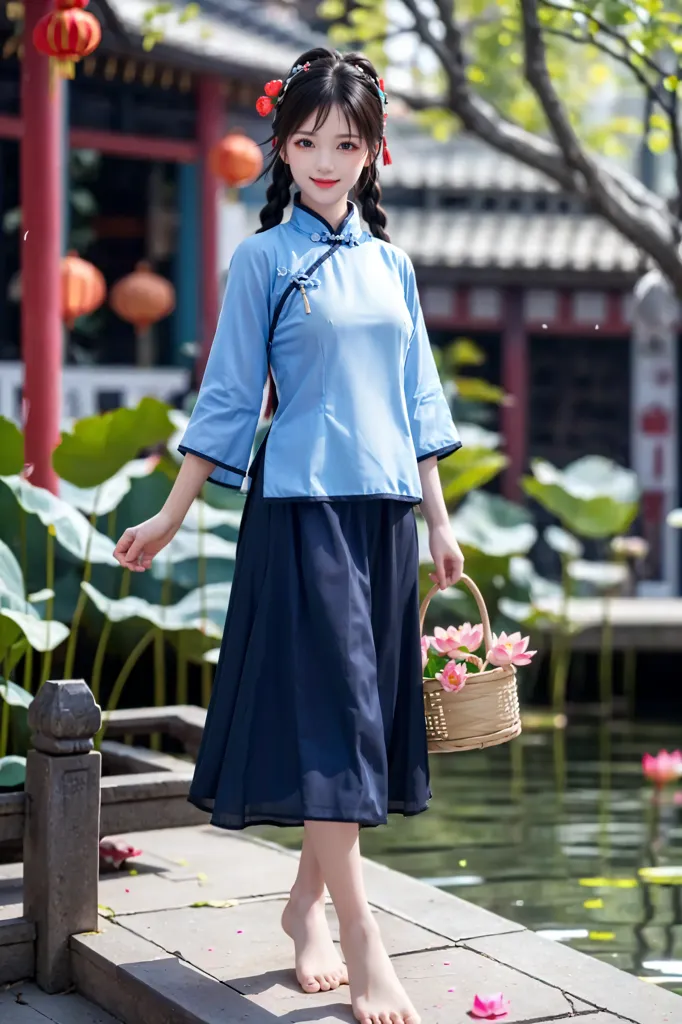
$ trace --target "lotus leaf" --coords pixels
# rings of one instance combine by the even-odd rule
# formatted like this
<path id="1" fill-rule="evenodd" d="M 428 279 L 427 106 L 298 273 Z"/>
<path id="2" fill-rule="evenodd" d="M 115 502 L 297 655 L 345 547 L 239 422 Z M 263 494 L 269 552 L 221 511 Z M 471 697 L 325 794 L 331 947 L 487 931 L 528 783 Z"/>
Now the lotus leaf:
<path id="1" fill-rule="evenodd" d="M 18 474 L 24 469 L 24 440 L 21 430 L 11 421 L 0 415 L 0 475 L 9 475 Z"/>
<path id="2" fill-rule="evenodd" d="M 92 488 L 104 483 L 115 475 L 143 449 L 167 442 L 173 432 L 168 406 L 157 399 L 145 397 L 135 409 L 122 408 L 79 420 L 74 424 L 72 433 L 62 433 L 61 442 L 53 454 L 53 466 L 60 477 L 79 488 Z"/>
<path id="3" fill-rule="evenodd" d="M 110 478 L 98 486 L 87 488 L 79 488 L 65 480 L 59 481 L 59 496 L 70 505 L 87 515 L 103 516 L 117 508 L 121 501 L 130 490 L 133 479 L 146 476 L 153 472 L 158 462 L 157 458 L 153 456 L 148 458 L 132 460 Z"/>
<path id="4" fill-rule="evenodd" d="M 602 538 L 625 533 L 637 514 L 639 492 L 636 474 L 601 456 L 587 456 L 573 462 L 562 471 L 543 459 L 535 459 L 532 464 L 532 476 L 523 477 L 522 484 L 525 491 L 559 519 L 566 529 L 583 537 Z"/>
<path id="5" fill-rule="evenodd" d="M 135 618 L 140 618 L 165 631 L 196 630 L 207 636 L 220 640 L 227 604 L 224 588 L 218 599 L 213 588 L 207 587 L 204 605 L 200 594 L 195 591 L 189 594 L 175 605 L 156 605 L 137 597 L 128 597 L 118 600 L 109 598 L 84 581 L 81 586 L 98 610 L 112 622 L 116 623 Z"/>
<path id="6" fill-rule="evenodd" d="M 25 782 L 26 774 L 26 759 L 23 757 L 12 755 L 0 758 L 0 788 L 14 788 L 22 786 Z"/>
<path id="7" fill-rule="evenodd" d="M 33 485 L 19 476 L 0 477 L 0 483 L 12 492 L 19 505 L 27 512 L 37 516 L 44 526 L 54 528 L 57 542 L 71 554 L 84 561 L 90 537 L 89 556 L 91 562 L 114 566 L 118 564 L 113 557 L 114 544 L 111 540 L 94 529 L 82 513 L 47 490 Z"/>
<path id="8" fill-rule="evenodd" d="M 554 525 L 550 525 L 544 531 L 543 536 L 548 546 L 561 555 L 574 559 L 580 558 L 583 552 L 584 548 L 580 541 L 571 534 L 559 527 Z"/>

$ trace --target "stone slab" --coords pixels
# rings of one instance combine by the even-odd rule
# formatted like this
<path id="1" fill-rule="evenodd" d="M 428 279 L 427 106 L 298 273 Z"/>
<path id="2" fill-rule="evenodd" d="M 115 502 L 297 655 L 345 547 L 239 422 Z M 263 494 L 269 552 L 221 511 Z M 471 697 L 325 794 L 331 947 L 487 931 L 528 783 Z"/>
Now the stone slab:
<path id="1" fill-rule="evenodd" d="M 646 984 L 635 977 L 612 966 L 557 942 L 553 942 L 527 931 L 520 935 L 494 936 L 467 941 L 466 948 L 484 954 L 491 961 L 506 965 L 549 984 L 559 986 L 562 990 L 599 1008 L 638 1024 L 678 1024 L 682 1019 L 682 998 L 674 993 Z"/>
<path id="2" fill-rule="evenodd" d="M 154 943 L 170 953 L 176 954 L 219 980 L 227 981 L 236 973 L 243 976 L 258 973 L 260 969 L 290 971 L 293 979 L 294 948 L 291 941 L 281 929 L 280 920 L 285 901 L 276 899 L 242 903 L 230 908 L 196 908 L 127 916 L 119 921 L 123 927 Z M 440 937 L 382 911 L 374 910 L 389 955 L 398 955 L 443 946 Z M 328 904 L 326 909 L 332 935 L 338 940 L 338 922 L 332 905 Z"/>
<path id="3" fill-rule="evenodd" d="M 288 894 L 298 870 L 298 858 L 271 846 L 239 838 L 210 826 L 194 827 L 172 828 L 151 832 L 134 832 L 112 837 L 119 838 L 143 850 L 143 856 L 130 863 L 137 870 L 145 861 L 145 857 L 150 854 L 158 864 L 165 862 L 173 874 L 174 885 L 179 886 L 190 880 L 195 887 L 198 873 L 202 876 L 199 896 L 186 900 L 176 895 L 168 907 L 187 905 L 197 899 L 229 899 Z M 152 907 L 138 909 L 156 909 L 156 904 Z"/>
<path id="4" fill-rule="evenodd" d="M 71 942 L 74 974 L 79 991 L 129 1024 L 238 1024 L 272 1024 L 271 1015 L 254 1007 L 237 992 L 184 961 L 172 956 L 119 925 L 109 923 L 101 933 L 73 937 Z"/>
<path id="5" fill-rule="evenodd" d="M 24 982 L 13 986 L 7 991 L 0 994 L 0 1021 L 4 1024 L 117 1024 L 116 1020 L 105 1011 L 86 1000 L 76 993 L 49 995 L 33 984 Z M 16 1002 L 19 992 L 21 995 L 22 1003 Z"/>
<path id="6" fill-rule="evenodd" d="M 0 907 L 0 947 L 18 942 L 32 942 L 35 938 L 35 925 L 23 917 L 21 905 Z"/>
<path id="7" fill-rule="evenodd" d="M 6 945 L 0 946 L 0 984 L 12 983 L 20 979 L 33 977 L 35 970 L 35 945 L 33 941 L 21 941 Z M 0 1021 L 5 1021 L 0 1013 Z"/>
<path id="8" fill-rule="evenodd" d="M 420 1014 L 423 1024 L 454 1024 L 466 1021 L 476 992 L 504 992 L 511 1003 L 511 1010 L 505 1022 L 515 1024 L 573 1017 L 573 1005 L 559 989 L 527 977 L 507 967 L 490 962 L 487 958 L 464 949 L 451 948 L 444 952 L 424 952 L 395 957 L 393 961 L 397 973 Z M 334 991 L 306 994 L 298 988 L 291 972 L 271 971 L 265 962 L 261 969 L 251 976 L 229 978 L 229 984 L 247 996 L 250 1001 L 276 1015 L 279 1021 L 324 1020 L 350 1022 L 354 1020 L 348 987 L 344 986 Z"/>

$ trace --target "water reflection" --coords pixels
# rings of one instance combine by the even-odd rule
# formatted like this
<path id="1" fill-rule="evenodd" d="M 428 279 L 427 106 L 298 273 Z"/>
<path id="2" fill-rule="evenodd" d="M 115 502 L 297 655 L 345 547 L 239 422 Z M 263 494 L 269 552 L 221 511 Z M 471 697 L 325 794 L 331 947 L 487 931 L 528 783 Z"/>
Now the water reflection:
<path id="1" fill-rule="evenodd" d="M 562 942 L 682 995 L 682 784 L 667 788 L 658 800 L 641 773 L 642 754 L 680 745 L 679 731 L 670 725 L 615 723 L 571 723 L 566 730 L 528 731 L 512 744 L 485 751 L 431 757 L 433 800 L 429 811 L 415 818 L 395 818 L 385 827 L 362 831 L 363 854 L 442 888 L 557 941 Z M 258 829 L 259 834 L 290 846 L 300 845 L 300 829 Z"/>

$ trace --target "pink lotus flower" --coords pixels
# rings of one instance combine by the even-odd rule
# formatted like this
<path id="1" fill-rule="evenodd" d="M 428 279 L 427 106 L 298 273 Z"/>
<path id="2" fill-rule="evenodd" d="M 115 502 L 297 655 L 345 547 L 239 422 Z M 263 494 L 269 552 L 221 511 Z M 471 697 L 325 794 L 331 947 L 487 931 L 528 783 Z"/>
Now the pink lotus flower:
<path id="1" fill-rule="evenodd" d="M 433 642 L 433 637 L 424 635 L 421 638 L 422 666 L 423 671 L 425 669 L 429 655 L 429 648 Z"/>
<path id="2" fill-rule="evenodd" d="M 487 660 L 492 664 L 499 667 L 506 667 L 512 665 L 520 666 L 529 664 L 536 651 L 527 651 L 529 637 L 522 638 L 520 632 L 516 632 L 509 635 L 502 631 L 498 637 L 493 633 L 493 646 L 487 654 Z"/>
<path id="3" fill-rule="evenodd" d="M 474 1017 L 486 1019 L 497 1019 L 505 1016 L 509 1013 L 510 1003 L 501 992 L 493 995 L 483 996 L 477 994 L 474 998 L 471 1014 Z"/>
<path id="4" fill-rule="evenodd" d="M 434 648 L 442 655 L 452 658 L 463 658 L 466 654 L 478 650 L 483 640 L 483 628 L 481 624 L 474 626 L 467 622 L 458 627 L 450 626 L 446 630 L 441 627 L 435 627 L 434 636 L 432 640 Z"/>
<path id="5" fill-rule="evenodd" d="M 440 682 L 443 689 L 452 692 L 458 692 L 464 687 L 467 676 L 467 668 L 465 664 L 461 663 L 457 663 L 451 660 L 445 666 L 441 672 L 436 673 L 435 678 Z"/>
<path id="6" fill-rule="evenodd" d="M 647 753 L 643 756 L 642 764 L 645 777 L 657 786 L 661 787 L 670 782 L 677 781 L 682 775 L 682 753 L 679 749 L 669 754 L 666 750 L 662 750 L 655 756 Z"/>

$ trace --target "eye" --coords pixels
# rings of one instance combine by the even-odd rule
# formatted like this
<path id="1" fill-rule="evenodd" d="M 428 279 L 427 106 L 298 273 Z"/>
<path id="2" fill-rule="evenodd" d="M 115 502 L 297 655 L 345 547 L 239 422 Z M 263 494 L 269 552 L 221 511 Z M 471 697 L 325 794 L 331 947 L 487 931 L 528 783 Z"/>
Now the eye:
<path id="1" fill-rule="evenodd" d="M 295 143 L 296 146 L 299 146 L 300 143 L 310 143 L 311 146 L 313 144 L 312 143 L 310 139 L 303 138 L 299 138 Z"/>
<path id="2" fill-rule="evenodd" d="M 349 141 L 341 143 L 342 146 L 349 146 L 352 148 L 348 151 L 351 151 L 356 150 L 358 147 L 353 143 Z"/>

